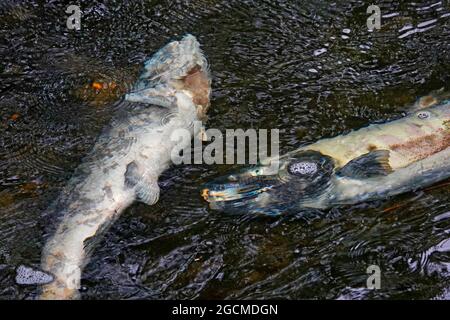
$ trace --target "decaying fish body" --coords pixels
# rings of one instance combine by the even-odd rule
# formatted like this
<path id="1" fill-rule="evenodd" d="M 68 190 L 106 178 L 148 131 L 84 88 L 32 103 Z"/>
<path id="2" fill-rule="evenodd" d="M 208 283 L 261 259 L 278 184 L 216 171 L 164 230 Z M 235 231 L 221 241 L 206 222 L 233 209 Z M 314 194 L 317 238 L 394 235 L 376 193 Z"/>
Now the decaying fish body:
<path id="1" fill-rule="evenodd" d="M 383 124 L 372 125 L 342 136 L 322 140 L 289 153 L 279 158 L 269 159 L 259 166 L 208 183 L 202 193 L 203 197 L 210 203 L 211 208 L 222 210 L 275 214 L 306 207 L 313 208 L 325 208 L 341 204 L 351 204 L 367 200 L 378 199 L 423 187 L 450 177 L 450 100 L 445 100 L 442 96 L 434 95 L 421 99 L 415 106 L 415 110 L 404 118 Z M 278 166 L 273 165 L 274 161 L 278 161 Z"/>
<path id="2" fill-rule="evenodd" d="M 93 240 L 117 218 L 123 210 L 136 200 L 153 205 L 159 198 L 158 176 L 170 165 L 172 148 L 180 142 L 171 141 L 171 135 L 175 130 L 182 129 L 190 131 L 191 135 L 198 134 L 192 123 L 204 117 L 209 106 L 210 80 L 207 63 L 194 36 L 188 35 L 179 41 L 173 41 L 160 50 L 145 64 L 144 71 L 133 91 L 126 95 L 112 124 L 100 136 L 93 149 L 78 168 L 69 183 L 51 209 L 62 217 L 54 236 L 46 243 L 42 256 L 42 269 L 52 274 L 56 280 L 43 287 L 42 298 L 49 299 L 62 299 L 73 298 L 77 296 L 82 271 L 93 245 Z"/>

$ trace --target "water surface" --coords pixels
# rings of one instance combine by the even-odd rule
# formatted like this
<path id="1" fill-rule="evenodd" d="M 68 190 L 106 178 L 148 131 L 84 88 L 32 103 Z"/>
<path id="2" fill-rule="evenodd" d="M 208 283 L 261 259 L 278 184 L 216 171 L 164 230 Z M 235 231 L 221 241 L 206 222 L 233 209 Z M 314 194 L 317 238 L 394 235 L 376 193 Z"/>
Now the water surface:
<path id="1" fill-rule="evenodd" d="M 450 4 L 446 1 L 378 1 L 383 16 L 381 30 L 368 32 L 366 8 L 374 1 L 236 1 L 222 0 L 172 1 L 82 1 L 82 27 L 81 31 L 67 30 L 65 10 L 70 3 L 62 1 L 22 1 L 4 0 L 0 5 L 0 258 L 0 299 L 29 299 L 35 296 L 37 288 L 17 286 L 14 281 L 15 269 L 20 263 L 38 267 L 44 237 L 53 220 L 46 211 L 111 116 L 114 105 L 135 80 L 145 59 L 167 42 L 189 32 L 199 39 L 209 60 L 213 77 L 213 99 L 207 126 L 223 130 L 230 128 L 280 129 L 280 151 L 286 152 L 322 138 L 335 136 L 366 125 L 398 118 L 404 114 L 404 106 L 431 91 L 444 87 L 450 91 Z M 184 165 L 170 168 L 160 179 L 162 194 L 157 206 L 135 204 L 115 223 L 100 243 L 82 277 L 82 298 L 89 299 L 295 298 L 346 299 L 450 298 L 450 211 L 448 182 L 423 190 L 380 201 L 336 208 L 325 211 L 309 211 L 272 218 L 243 215 L 226 215 L 209 209 L 200 196 L 200 185 L 235 166 Z M 372 264 L 380 265 L 382 272 L 382 288 L 376 291 L 366 290 L 366 268 Z"/>

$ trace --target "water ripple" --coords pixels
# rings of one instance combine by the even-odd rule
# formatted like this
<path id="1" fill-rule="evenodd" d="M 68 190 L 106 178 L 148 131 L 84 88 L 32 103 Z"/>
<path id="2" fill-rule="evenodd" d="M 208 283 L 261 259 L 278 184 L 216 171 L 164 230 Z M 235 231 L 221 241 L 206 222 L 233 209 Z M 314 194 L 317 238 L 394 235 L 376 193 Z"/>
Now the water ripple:
<path id="1" fill-rule="evenodd" d="M 31 298 L 37 289 L 18 287 L 14 282 L 14 269 L 19 265 L 39 266 L 43 236 L 48 222 L 44 212 L 107 124 L 125 133 L 141 118 L 123 122 L 111 117 L 121 103 L 120 99 L 132 86 L 145 59 L 170 39 L 189 32 L 198 37 L 211 65 L 213 80 L 213 99 L 207 126 L 224 130 L 228 128 L 280 129 L 281 151 L 285 152 L 325 137 L 332 137 L 369 124 L 399 118 L 404 112 L 403 107 L 414 102 L 417 98 L 442 87 L 449 89 L 450 55 L 450 10 L 444 1 L 420 1 L 412 3 L 381 1 L 382 29 L 369 32 L 366 25 L 368 2 L 356 1 L 243 1 L 206 0 L 194 1 L 92 1 L 83 3 L 83 23 L 81 32 L 67 30 L 63 18 L 66 7 L 62 2 L 50 2 L 7 0 L 0 4 L 0 190 L 0 298 Z M 161 197 L 155 206 L 133 205 L 117 222 L 106 235 L 86 269 L 82 283 L 82 298 L 162 299 L 169 298 L 301 298 L 358 299 L 381 298 L 448 298 L 449 266 L 448 240 L 450 232 L 448 184 L 382 201 L 337 208 L 325 212 L 309 210 L 278 218 L 242 215 L 223 215 L 209 209 L 200 196 L 200 184 L 233 168 L 192 164 L 170 168 L 160 179 Z M 366 290 L 367 266 L 379 264 L 383 275 L 382 290 Z"/>

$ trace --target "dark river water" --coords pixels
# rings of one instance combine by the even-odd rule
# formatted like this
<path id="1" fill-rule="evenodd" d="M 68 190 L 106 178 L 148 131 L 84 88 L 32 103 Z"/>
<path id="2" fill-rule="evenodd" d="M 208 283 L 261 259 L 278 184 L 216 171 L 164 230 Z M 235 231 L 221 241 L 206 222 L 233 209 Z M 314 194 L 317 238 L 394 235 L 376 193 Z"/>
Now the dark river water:
<path id="1" fill-rule="evenodd" d="M 433 0 L 410 2 L 394 1 L 240 1 L 218 0 L 177 1 L 81 1 L 81 31 L 68 30 L 66 25 L 68 1 L 25 1 L 1 0 L 0 8 L 0 299 L 32 299 L 38 291 L 36 287 L 25 287 L 14 284 L 15 268 L 22 264 L 39 267 L 44 237 L 53 218 L 45 212 L 112 116 L 112 107 L 135 81 L 143 62 L 162 45 L 189 32 L 198 38 L 210 63 L 213 80 L 213 97 L 207 126 L 224 130 L 228 128 L 280 129 L 280 148 L 283 153 L 325 137 L 332 137 L 369 124 L 382 122 L 402 116 L 405 106 L 432 91 L 443 87 L 450 91 L 450 2 Z M 318 211 L 272 217 L 226 214 L 210 210 L 200 195 L 201 184 L 236 167 L 224 165 L 184 165 L 169 168 L 160 179 L 161 197 L 155 207 L 137 203 L 127 210 L 105 235 L 95 251 L 82 276 L 82 299 L 221 299 L 225 298 L 350 299 L 411 299 L 450 298 L 450 187 L 448 181 L 426 189 L 384 200 Z M 371 4 L 378 4 L 382 13 L 381 29 L 368 32 L 366 8 Z M 374 264 L 381 268 L 381 289 L 366 289 L 367 267 Z"/>

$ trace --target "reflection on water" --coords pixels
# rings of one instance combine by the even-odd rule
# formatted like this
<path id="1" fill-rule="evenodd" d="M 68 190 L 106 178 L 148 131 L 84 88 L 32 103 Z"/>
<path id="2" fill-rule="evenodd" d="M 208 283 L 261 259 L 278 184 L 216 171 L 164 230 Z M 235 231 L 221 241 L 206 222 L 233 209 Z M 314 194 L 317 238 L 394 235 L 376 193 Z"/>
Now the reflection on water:
<path id="1" fill-rule="evenodd" d="M 382 14 L 382 29 L 369 33 L 366 24 L 366 8 L 373 2 L 349 1 L 228 1 L 212 0 L 190 1 L 82 1 L 82 31 L 66 30 L 66 3 L 54 2 L 6 0 L 0 6 L 0 116 L 0 299 L 33 298 L 37 288 L 14 285 L 15 268 L 22 264 L 38 266 L 45 233 L 53 219 L 44 211 L 89 149 L 103 126 L 109 121 L 113 104 L 134 81 L 144 59 L 171 39 L 189 32 L 198 37 L 211 64 L 213 77 L 213 101 L 207 126 L 217 128 L 279 128 L 282 153 L 324 137 L 334 136 L 368 124 L 398 118 L 404 111 L 402 107 L 433 90 L 450 86 L 450 8 L 447 1 L 379 2 Z M 83 276 L 82 298 L 355 298 L 448 298 L 450 267 L 450 212 L 448 183 L 387 200 L 275 218 L 220 214 L 209 210 L 199 195 L 199 185 L 232 168 L 226 166 L 188 165 L 171 168 L 161 177 L 162 197 L 153 208 L 137 203 L 125 213 L 106 235 Z M 380 265 L 382 272 L 382 288 L 375 291 L 364 289 L 367 277 L 366 268 L 372 264 Z"/>

